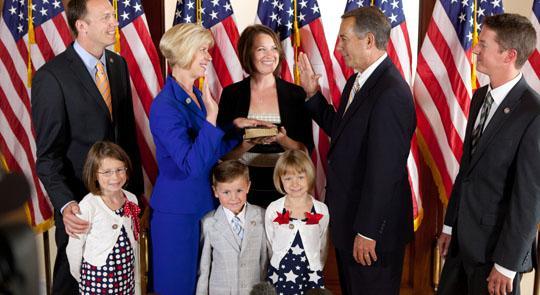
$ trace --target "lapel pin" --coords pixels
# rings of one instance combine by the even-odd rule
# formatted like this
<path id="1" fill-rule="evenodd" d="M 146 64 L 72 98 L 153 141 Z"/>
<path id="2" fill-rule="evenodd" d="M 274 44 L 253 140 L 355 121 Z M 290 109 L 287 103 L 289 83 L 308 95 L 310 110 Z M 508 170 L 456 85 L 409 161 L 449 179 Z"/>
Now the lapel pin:
<path id="1" fill-rule="evenodd" d="M 191 98 L 187 97 L 189 98 L 186 98 L 185 102 L 188 104 L 192 103 L 191 102 Z"/>
<path id="2" fill-rule="evenodd" d="M 111 64 L 114 63 L 114 62 L 113 58 L 109 58 L 109 61 Z"/>
<path id="3" fill-rule="evenodd" d="M 252 221 L 249 223 L 253 226 L 257 225 L 256 224 L 256 221 Z"/>
<path id="4" fill-rule="evenodd" d="M 505 107 L 504 109 L 504 113 L 507 114 L 511 112 L 509 111 L 511 111 L 509 107 Z"/>

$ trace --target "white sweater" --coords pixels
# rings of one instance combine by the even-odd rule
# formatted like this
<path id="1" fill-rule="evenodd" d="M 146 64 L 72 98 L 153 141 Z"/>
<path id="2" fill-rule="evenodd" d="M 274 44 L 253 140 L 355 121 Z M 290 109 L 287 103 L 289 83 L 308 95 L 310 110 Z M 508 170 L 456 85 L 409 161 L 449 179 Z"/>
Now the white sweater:
<path id="1" fill-rule="evenodd" d="M 298 231 L 300 232 L 305 251 L 311 270 L 322 270 L 324 266 L 326 258 L 327 250 L 329 215 L 327 206 L 323 203 L 318 201 L 313 198 L 313 203 L 316 213 L 323 214 L 322 218 L 318 224 L 314 224 L 308 225 L 304 222 L 299 220 L 289 222 L 290 224 L 280 224 L 273 221 L 277 216 L 277 212 L 282 213 L 284 208 L 285 196 L 270 204 L 266 210 L 265 217 L 265 228 L 272 253 L 271 254 L 270 264 L 275 268 L 279 268 L 279 264 L 291 246 Z"/>
<path id="2" fill-rule="evenodd" d="M 124 226 L 132 247 L 135 260 L 135 288 L 136 294 L 141 294 L 139 266 L 139 244 L 135 239 L 133 233 L 131 217 L 126 216 L 121 217 L 113 212 L 103 201 L 101 197 L 88 193 L 79 204 L 81 214 L 78 217 L 89 222 L 90 226 L 89 231 L 85 234 L 79 234 L 77 239 L 70 237 L 66 251 L 67 256 L 70 266 L 70 270 L 73 277 L 80 283 L 80 271 L 83 258 L 92 265 L 97 267 L 105 265 L 108 256 L 113 249 L 121 233 L 122 224 Z M 124 190 L 123 191 L 128 200 L 137 204 L 137 199 L 134 194 Z"/>

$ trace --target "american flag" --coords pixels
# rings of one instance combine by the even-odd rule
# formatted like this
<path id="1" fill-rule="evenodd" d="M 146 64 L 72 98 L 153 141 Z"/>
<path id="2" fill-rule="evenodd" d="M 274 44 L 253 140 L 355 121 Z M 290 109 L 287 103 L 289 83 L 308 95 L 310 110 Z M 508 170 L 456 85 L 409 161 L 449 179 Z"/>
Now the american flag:
<path id="1" fill-rule="evenodd" d="M 35 157 L 36 149 L 34 133 L 31 120 L 29 77 L 27 70 L 30 53 L 32 64 L 30 72 L 34 71 L 56 55 L 64 51 L 66 47 L 71 41 L 70 34 L 61 0 L 35 0 L 31 2 L 31 10 L 34 30 L 29 32 L 35 32 L 35 43 L 29 47 L 28 10 L 28 2 L 24 0 L 5 0 L 0 20 L 0 151 L 5 157 L 9 169 L 13 171 L 22 171 L 28 179 L 31 186 L 31 195 L 28 203 L 27 210 L 31 224 L 36 231 L 46 231 L 52 224 L 52 207 L 49 201 L 44 188 L 37 176 L 35 168 Z"/>
<path id="2" fill-rule="evenodd" d="M 387 48 L 387 53 L 406 81 L 411 85 L 412 79 L 412 58 L 410 42 L 407 26 L 403 9 L 403 5 L 401 0 L 375 0 L 371 4 L 369 0 L 360 0 L 358 1 L 348 0 L 345 10 L 345 12 L 361 7 L 372 5 L 376 6 L 386 15 L 391 26 L 390 39 Z M 419 157 L 416 136 L 414 134 L 411 143 L 411 148 L 407 163 L 412 194 L 413 208 L 414 225 L 415 231 L 419 226 L 423 216 L 421 193 L 419 183 L 419 176 L 418 169 Z M 334 55 L 339 65 L 336 69 L 336 76 L 341 87 L 344 87 L 346 81 L 353 73 L 353 69 L 347 67 L 340 53 L 335 48 Z"/>
<path id="3" fill-rule="evenodd" d="M 473 72 L 472 63 L 472 48 L 474 36 L 475 12 L 477 16 L 476 22 L 479 31 L 484 17 L 503 12 L 502 0 L 438 0 L 435 5 L 432 17 L 418 57 L 417 74 L 414 84 L 414 91 L 418 124 L 417 133 L 418 144 L 432 172 L 434 180 L 438 187 L 441 200 L 446 204 L 459 169 L 465 132 L 472 93 Z M 473 7 L 476 1 L 479 7 Z"/>
<path id="4" fill-rule="evenodd" d="M 522 71 L 529 85 L 536 91 L 540 93 L 540 36 L 540 0 L 534 0 L 532 8 L 532 14 L 530 19 L 536 31 L 537 37 L 537 42 L 535 51 L 531 55 L 528 60 L 523 66 Z"/>
<path id="5" fill-rule="evenodd" d="M 141 4 L 141 0 L 120 0 L 117 2 L 118 12 L 118 17 L 120 36 L 120 55 L 124 57 L 127 63 L 131 81 L 132 96 L 136 125 L 137 138 L 141 156 L 141 160 L 145 185 L 145 196 L 150 196 L 152 187 L 155 182 L 158 172 L 157 164 L 155 158 L 155 148 L 149 127 L 148 118 L 151 103 L 153 99 L 159 92 L 163 84 L 163 78 L 161 72 L 158 55 L 150 34 L 143 8 Z"/>
<path id="6" fill-rule="evenodd" d="M 319 7 L 316 0 L 300 0 L 297 4 L 297 17 L 301 43 L 300 50 L 307 54 L 316 73 L 321 74 L 320 84 L 322 92 L 335 106 L 339 105 L 340 91 L 336 83 L 332 67 L 332 62 L 321 21 Z M 295 63 L 293 41 L 294 8 L 292 0 L 259 0 L 256 22 L 268 26 L 279 34 L 285 55 L 282 67 L 281 77 L 290 82 L 294 82 L 294 67 Z M 317 125 L 313 122 L 313 138 L 315 143 L 315 150 L 312 157 L 317 172 L 316 179 L 315 192 L 319 199 L 324 199 L 326 159 L 329 143 L 329 139 Z"/>
<path id="7" fill-rule="evenodd" d="M 233 83 L 243 79 L 244 74 L 238 58 L 237 47 L 239 36 L 238 30 L 234 19 L 232 7 L 229 0 L 201 0 L 201 6 L 200 11 L 202 16 L 201 23 L 205 28 L 210 29 L 216 44 L 211 50 L 212 61 L 212 65 L 207 68 L 207 73 L 206 77 L 209 84 L 212 96 L 217 100 L 219 99 L 223 88 Z M 197 23 L 196 4 L 197 0 L 178 0 L 174 18 L 173 25 L 181 23 Z"/>

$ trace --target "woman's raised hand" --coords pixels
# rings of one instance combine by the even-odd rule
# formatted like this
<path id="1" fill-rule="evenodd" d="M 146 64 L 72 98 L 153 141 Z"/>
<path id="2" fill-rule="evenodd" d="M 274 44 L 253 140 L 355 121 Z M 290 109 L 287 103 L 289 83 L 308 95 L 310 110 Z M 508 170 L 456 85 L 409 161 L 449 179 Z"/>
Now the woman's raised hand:
<path id="1" fill-rule="evenodd" d="M 216 124 L 217 117 L 219 108 L 217 103 L 213 98 L 210 92 L 209 84 L 207 79 L 206 78 L 203 84 L 202 95 L 203 102 L 207 112 L 206 118 L 208 122 L 215 126 Z"/>

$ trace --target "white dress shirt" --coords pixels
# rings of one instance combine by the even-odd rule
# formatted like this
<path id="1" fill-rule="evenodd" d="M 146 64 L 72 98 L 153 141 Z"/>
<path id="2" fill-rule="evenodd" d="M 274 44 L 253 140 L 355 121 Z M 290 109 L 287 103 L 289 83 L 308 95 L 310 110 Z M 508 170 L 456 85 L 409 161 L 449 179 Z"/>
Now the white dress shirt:
<path id="1" fill-rule="evenodd" d="M 237 214 L 234 213 L 230 210 L 226 208 L 222 205 L 222 207 L 224 211 L 228 222 L 232 229 L 234 226 L 232 220 L 236 215 L 239 219 L 242 226 L 243 228 L 245 224 L 246 206 L 246 204 L 245 203 L 241 211 Z"/>

